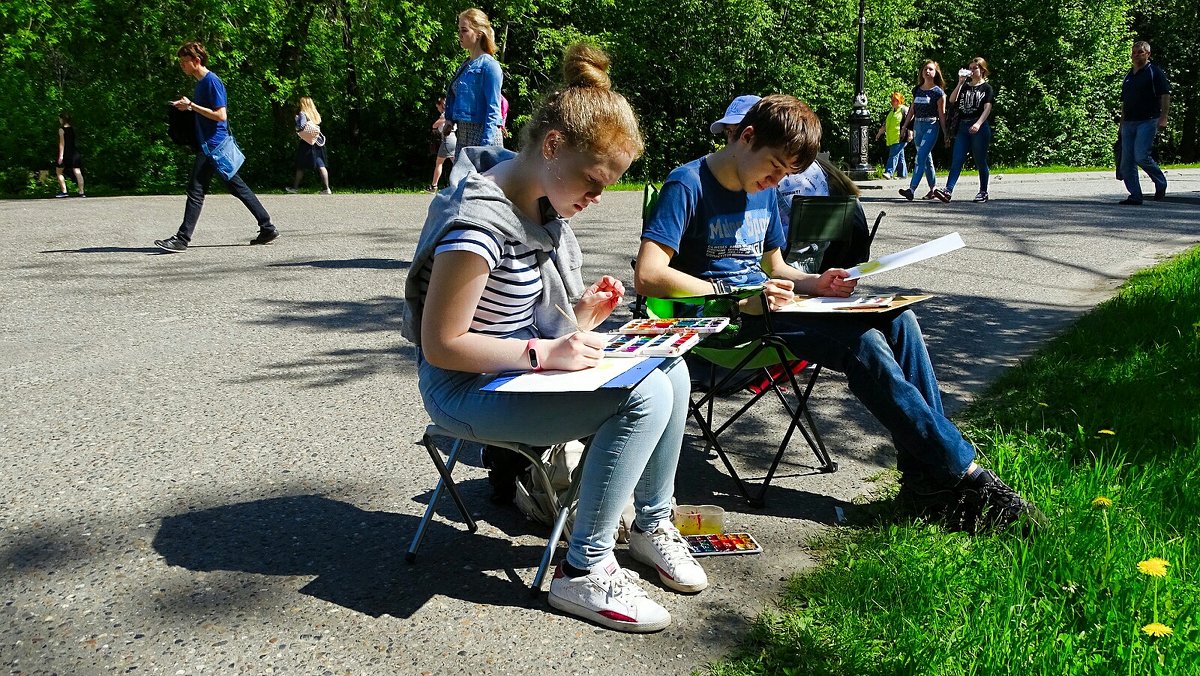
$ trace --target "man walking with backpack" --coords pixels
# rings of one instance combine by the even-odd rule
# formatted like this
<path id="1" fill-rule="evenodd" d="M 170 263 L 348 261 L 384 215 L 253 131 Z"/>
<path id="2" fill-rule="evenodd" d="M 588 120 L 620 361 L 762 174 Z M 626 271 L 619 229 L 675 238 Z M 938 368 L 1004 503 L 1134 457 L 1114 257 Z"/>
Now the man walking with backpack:
<path id="1" fill-rule="evenodd" d="M 1142 205 L 1143 198 L 1138 167 L 1144 169 L 1151 179 L 1155 187 L 1153 199 L 1160 202 L 1165 195 L 1168 180 L 1151 155 L 1151 151 L 1156 134 L 1167 126 L 1170 100 L 1170 86 L 1162 69 L 1149 61 L 1151 50 L 1149 42 L 1139 41 L 1133 44 L 1131 51 L 1132 68 L 1124 77 L 1121 90 L 1122 110 L 1120 127 L 1121 139 L 1121 175 L 1130 196 L 1118 202 L 1122 205 Z"/>
<path id="2" fill-rule="evenodd" d="M 218 161 L 226 159 L 221 156 L 222 148 L 230 148 L 240 155 L 229 134 L 226 90 L 222 81 L 207 68 L 207 51 L 201 42 L 191 41 L 182 45 L 177 53 L 181 70 L 196 80 L 192 97 L 182 97 L 171 104 L 177 109 L 195 113 L 195 131 L 200 147 L 188 180 L 185 212 L 183 221 L 175 235 L 165 240 L 155 240 L 154 245 L 164 251 L 174 253 L 187 251 L 213 174 L 219 172 Z M 243 203 L 255 218 L 259 227 L 258 235 L 249 244 L 267 244 L 278 237 L 278 232 L 269 215 L 257 197 L 237 173 L 237 167 L 233 167 L 230 175 L 220 174 L 228 190 Z M 228 138 L 230 143 L 222 145 Z"/>

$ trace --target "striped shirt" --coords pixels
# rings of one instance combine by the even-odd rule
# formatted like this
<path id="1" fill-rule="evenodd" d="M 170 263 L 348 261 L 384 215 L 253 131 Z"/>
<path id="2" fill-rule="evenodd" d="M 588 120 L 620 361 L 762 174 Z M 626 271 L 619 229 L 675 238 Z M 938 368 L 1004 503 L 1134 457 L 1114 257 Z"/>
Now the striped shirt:
<path id="1" fill-rule="evenodd" d="M 518 241 L 505 239 L 499 231 L 483 226 L 465 225 L 448 231 L 435 248 L 434 257 L 448 251 L 465 251 L 473 253 L 487 261 L 490 272 L 483 292 L 475 311 L 470 330 L 481 334 L 504 337 L 533 326 L 533 311 L 544 287 L 538 270 L 535 250 Z M 427 294 L 433 259 L 421 270 L 420 285 L 422 297 Z"/>

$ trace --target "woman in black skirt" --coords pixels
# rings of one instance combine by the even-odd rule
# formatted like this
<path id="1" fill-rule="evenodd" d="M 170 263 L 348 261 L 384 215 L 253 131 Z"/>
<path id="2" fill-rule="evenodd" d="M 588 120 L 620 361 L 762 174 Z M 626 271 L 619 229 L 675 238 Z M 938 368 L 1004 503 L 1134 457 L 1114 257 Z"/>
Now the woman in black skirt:
<path id="1" fill-rule="evenodd" d="M 59 186 L 59 192 L 54 196 L 59 199 L 68 197 L 64 175 L 65 170 L 72 172 L 78 189 L 78 196 L 85 197 L 84 179 L 82 172 L 82 159 L 76 144 L 75 130 L 71 123 L 70 117 L 65 111 L 59 114 L 58 149 L 55 163 L 56 175 Z"/>
<path id="2" fill-rule="evenodd" d="M 323 133 L 319 133 L 314 143 L 310 143 L 301 137 L 298 143 L 295 159 L 296 168 L 293 186 L 284 189 L 290 193 L 297 193 L 306 169 L 315 169 L 319 172 L 323 185 L 322 194 L 331 194 L 325 151 L 325 137 Z M 296 131 L 301 133 L 310 122 L 319 128 L 321 117 L 312 99 L 306 96 L 300 98 L 298 113 L 296 117 Z"/>

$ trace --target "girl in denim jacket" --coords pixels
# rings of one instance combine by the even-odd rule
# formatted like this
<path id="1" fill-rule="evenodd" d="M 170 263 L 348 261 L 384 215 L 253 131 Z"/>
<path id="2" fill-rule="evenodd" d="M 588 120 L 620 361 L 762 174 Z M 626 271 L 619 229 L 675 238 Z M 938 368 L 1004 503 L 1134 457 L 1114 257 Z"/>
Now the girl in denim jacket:
<path id="1" fill-rule="evenodd" d="M 502 146 L 501 88 L 503 75 L 500 65 L 493 55 L 497 50 L 493 29 L 487 16 L 480 9 L 472 8 L 458 14 L 458 34 L 460 44 L 471 56 L 460 65 L 447 88 L 446 97 L 446 122 L 442 134 L 447 135 L 457 126 L 458 148 L 474 146 Z"/>

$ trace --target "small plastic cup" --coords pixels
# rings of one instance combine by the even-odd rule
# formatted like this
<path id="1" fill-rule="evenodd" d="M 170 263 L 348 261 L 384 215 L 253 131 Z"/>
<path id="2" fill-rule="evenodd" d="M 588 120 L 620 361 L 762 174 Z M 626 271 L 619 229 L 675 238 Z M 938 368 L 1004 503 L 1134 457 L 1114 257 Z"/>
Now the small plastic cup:
<path id="1" fill-rule="evenodd" d="M 683 535 L 701 535 L 720 534 L 724 532 L 725 518 L 725 512 L 723 508 L 713 505 L 679 505 L 673 511 L 673 522 Z"/>

